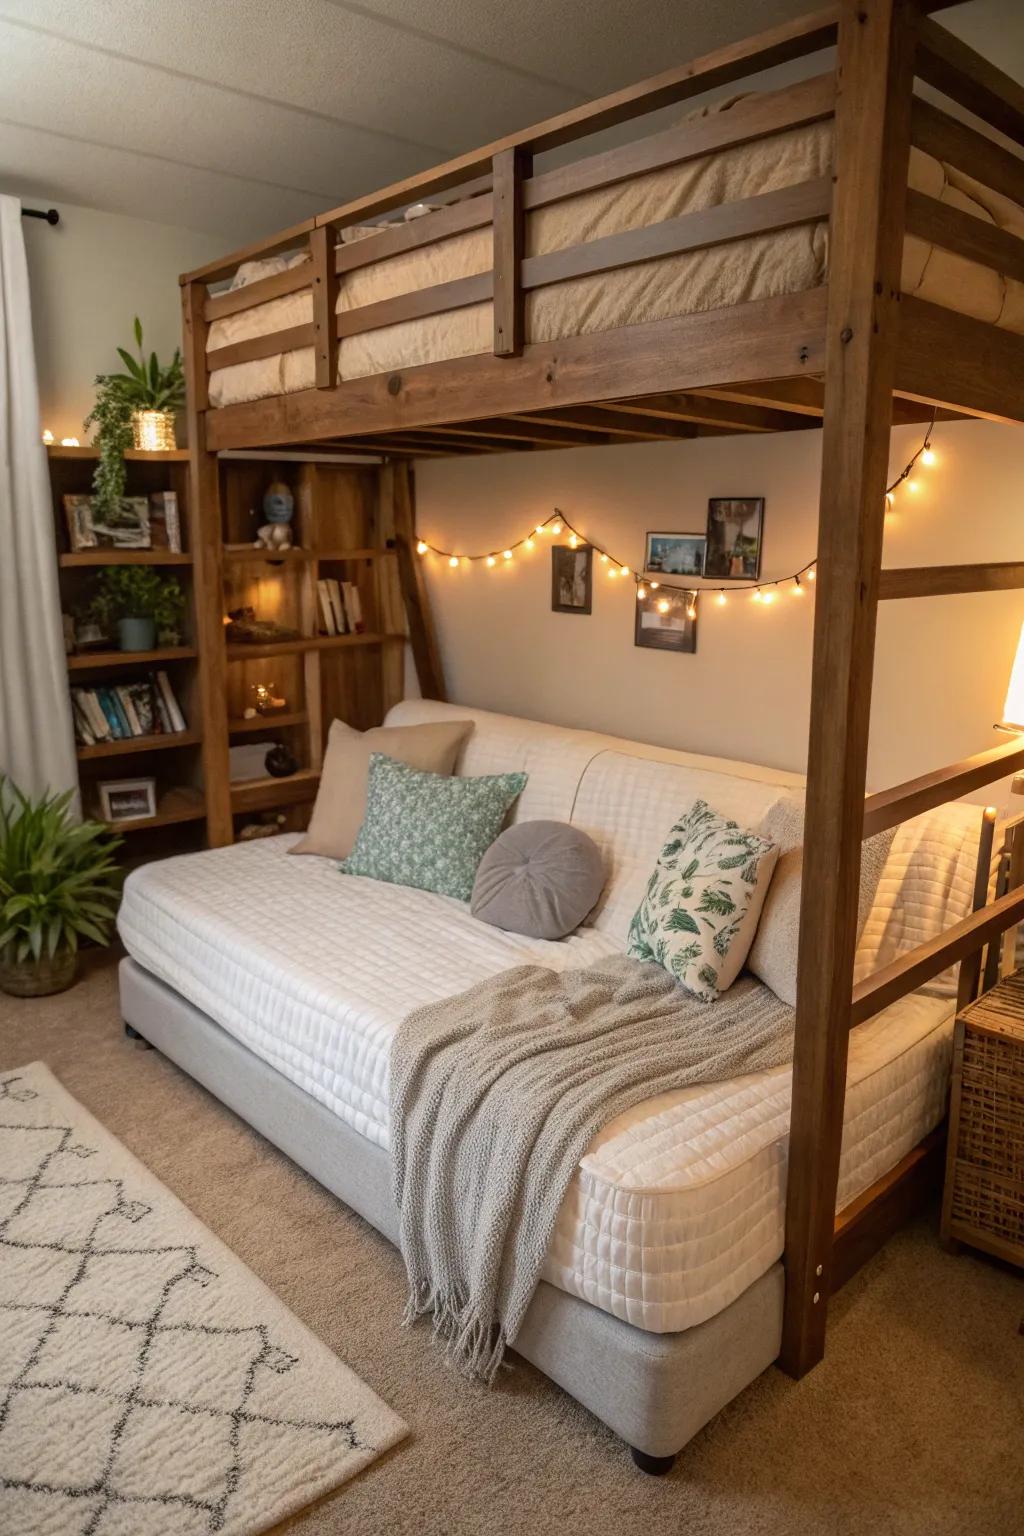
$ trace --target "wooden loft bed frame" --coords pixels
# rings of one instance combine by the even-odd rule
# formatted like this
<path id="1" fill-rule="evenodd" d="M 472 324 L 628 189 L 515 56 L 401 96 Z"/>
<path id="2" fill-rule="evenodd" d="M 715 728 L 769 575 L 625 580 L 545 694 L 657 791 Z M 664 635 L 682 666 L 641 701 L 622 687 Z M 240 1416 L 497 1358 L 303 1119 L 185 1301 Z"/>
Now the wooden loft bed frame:
<path id="1" fill-rule="evenodd" d="M 839 0 L 836 4 L 305 222 L 182 278 L 195 503 L 208 529 L 217 519 L 217 451 L 335 444 L 380 452 L 394 462 L 393 484 L 408 486 L 402 460 L 425 453 L 465 453 L 725 431 L 782 430 L 820 417 L 824 436 L 817 570 L 827 601 L 816 604 L 805 835 L 816 856 L 805 864 L 786 1218 L 786 1292 L 781 1366 L 798 1377 L 822 1358 L 828 1298 L 897 1224 L 930 1166 L 934 1137 L 837 1218 L 835 1212 L 850 1029 L 961 960 L 961 996 L 977 989 L 981 948 L 1024 917 L 1024 889 L 1012 890 L 923 946 L 853 988 L 861 840 L 1024 767 L 1020 738 L 864 800 L 877 601 L 1024 586 L 1024 563 L 881 571 L 890 423 L 941 410 L 1014 422 L 1024 421 L 1024 337 L 899 293 L 903 239 L 906 232 L 1024 281 L 1024 240 L 906 188 L 912 144 L 1024 204 L 1024 159 L 913 93 L 915 76 L 1018 145 L 1024 143 L 1024 90 L 929 18 L 942 4 L 911 0 Z M 546 344 L 524 337 L 524 294 L 535 286 L 826 218 L 831 219 L 828 284 L 808 291 Z M 834 177 L 694 213 L 548 255 L 523 258 L 524 213 L 548 202 L 834 116 Z M 493 298 L 494 352 L 337 383 L 338 336 L 444 311 Z M 534 176 L 532 155 L 835 44 L 837 63 L 824 74 L 732 109 Z M 337 283 L 359 265 L 488 224 L 493 227 L 493 271 L 336 315 Z M 312 345 L 316 348 L 316 389 L 218 409 L 207 408 L 208 369 Z M 206 353 L 207 330 L 213 319 L 312 286 L 313 324 Z M 438 212 L 336 250 L 339 230 L 424 197 L 449 199 Z M 244 259 L 307 248 L 311 261 L 233 292 L 212 292 Z M 210 595 L 208 623 L 220 629 L 216 538 L 199 539 L 196 576 Z M 417 572 L 408 496 L 396 537 L 409 598 Z M 425 693 L 441 689 L 424 632 L 412 636 Z M 221 686 L 211 665 L 206 686 Z"/>

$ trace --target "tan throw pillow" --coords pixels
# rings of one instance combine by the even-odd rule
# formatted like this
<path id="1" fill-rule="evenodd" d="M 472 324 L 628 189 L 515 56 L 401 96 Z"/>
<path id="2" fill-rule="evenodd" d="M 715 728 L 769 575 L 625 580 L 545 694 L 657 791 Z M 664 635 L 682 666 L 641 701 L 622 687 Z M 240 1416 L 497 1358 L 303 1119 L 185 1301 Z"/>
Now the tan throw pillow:
<path id="1" fill-rule="evenodd" d="M 332 721 L 319 787 L 306 836 L 288 850 L 294 854 L 313 854 L 345 860 L 352 851 L 365 816 L 370 754 L 380 753 L 417 770 L 451 776 L 463 742 L 472 729 L 473 721 L 452 720 L 411 726 L 382 726 L 361 733 L 339 720 Z"/>

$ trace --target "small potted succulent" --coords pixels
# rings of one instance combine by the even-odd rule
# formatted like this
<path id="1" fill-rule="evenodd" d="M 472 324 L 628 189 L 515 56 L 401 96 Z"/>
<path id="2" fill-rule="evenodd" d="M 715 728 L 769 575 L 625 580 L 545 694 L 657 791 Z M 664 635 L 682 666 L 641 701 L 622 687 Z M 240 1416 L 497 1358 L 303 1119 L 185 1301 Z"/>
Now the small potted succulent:
<path id="1" fill-rule="evenodd" d="M 91 618 L 112 636 L 115 626 L 121 651 L 147 651 L 153 649 L 158 641 L 165 646 L 179 643 L 182 617 L 185 604 L 182 588 L 175 577 L 161 575 L 150 566 L 143 565 L 105 566 L 100 572 L 89 610 Z"/>
<path id="2" fill-rule="evenodd" d="M 138 316 L 134 321 L 134 334 L 138 352 L 137 358 L 121 346 L 116 349 L 127 371 L 118 374 L 100 375 L 96 378 L 96 402 L 84 424 L 87 430 L 95 428 L 99 457 L 93 480 L 94 509 L 107 519 L 116 513 L 125 491 L 126 480 L 124 454 L 128 448 L 163 450 L 175 448 L 174 415 L 184 407 L 186 390 L 181 350 L 176 350 L 169 364 L 161 364 L 154 351 L 147 358 L 143 350 L 143 330 Z"/>
<path id="3" fill-rule="evenodd" d="M 83 938 L 105 945 L 119 904 L 122 875 L 112 856 L 122 841 L 96 821 L 77 822 L 69 812 L 73 792 L 30 799 L 0 773 L 0 990 L 15 996 L 41 996 L 65 990 L 75 980 L 79 942 Z"/>

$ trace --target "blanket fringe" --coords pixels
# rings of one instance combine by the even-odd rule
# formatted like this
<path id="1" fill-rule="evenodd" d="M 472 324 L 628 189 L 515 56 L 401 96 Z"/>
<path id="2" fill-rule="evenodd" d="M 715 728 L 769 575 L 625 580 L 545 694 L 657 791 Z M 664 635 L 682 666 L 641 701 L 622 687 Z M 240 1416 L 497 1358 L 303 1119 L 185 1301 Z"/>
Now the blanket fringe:
<path id="1" fill-rule="evenodd" d="M 445 1358 L 467 1376 L 490 1386 L 503 1363 L 507 1342 L 503 1328 L 496 1320 L 482 1318 L 475 1309 L 460 1297 L 439 1292 L 428 1279 L 411 1282 L 402 1325 L 411 1327 L 420 1317 L 430 1315 L 434 1340 L 443 1341 Z"/>

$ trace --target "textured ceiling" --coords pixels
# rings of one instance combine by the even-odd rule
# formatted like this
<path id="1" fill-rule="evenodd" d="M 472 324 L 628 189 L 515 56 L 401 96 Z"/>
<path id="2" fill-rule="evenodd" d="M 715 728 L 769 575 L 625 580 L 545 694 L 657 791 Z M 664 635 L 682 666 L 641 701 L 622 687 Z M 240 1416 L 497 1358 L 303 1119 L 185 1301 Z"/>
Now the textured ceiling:
<path id="1" fill-rule="evenodd" d="M 446 0 L 14 0 L 0 0 L 0 190 L 56 203 L 62 200 L 224 235 L 232 246 L 250 240 L 631 81 L 812 8 L 815 0 Z M 1024 8 L 1019 0 L 977 0 L 946 13 L 944 22 L 1019 77 L 1024 74 Z"/>

